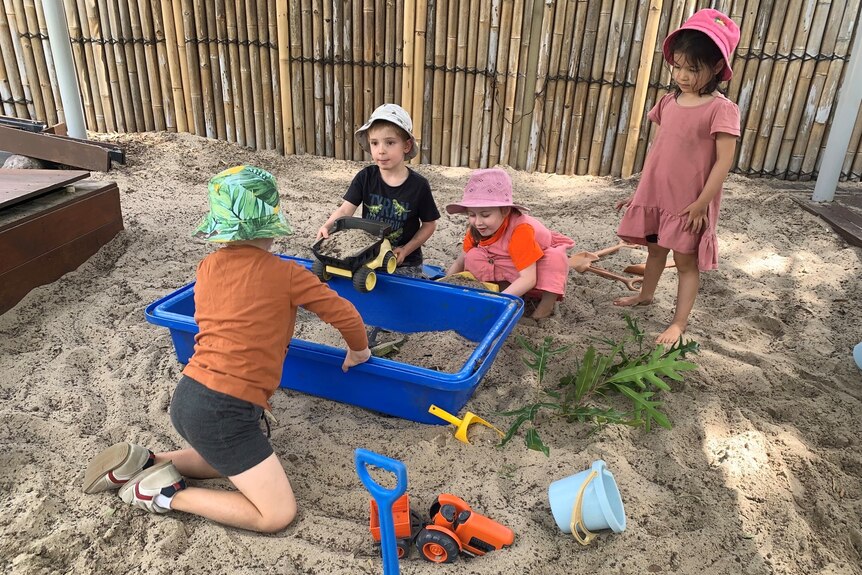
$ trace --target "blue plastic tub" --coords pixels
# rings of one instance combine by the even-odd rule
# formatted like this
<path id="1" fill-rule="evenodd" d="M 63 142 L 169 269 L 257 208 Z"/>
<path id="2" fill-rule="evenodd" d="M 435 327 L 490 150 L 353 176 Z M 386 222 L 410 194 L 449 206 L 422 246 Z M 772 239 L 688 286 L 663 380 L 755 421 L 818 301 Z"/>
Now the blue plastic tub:
<path id="1" fill-rule="evenodd" d="M 478 344 L 461 369 L 454 373 L 445 373 L 384 358 L 373 357 L 365 364 L 352 368 L 347 376 L 340 371 L 345 350 L 294 338 L 284 364 L 280 386 L 423 423 L 446 424 L 428 412 L 429 405 L 434 404 L 452 413 L 458 413 L 469 399 L 523 312 L 523 301 L 517 297 L 470 288 L 380 273 L 376 288 L 370 293 L 357 293 L 349 279 L 334 277 L 329 282 L 330 287 L 354 304 L 367 324 L 405 333 L 453 330 L 463 337 Z M 151 304 L 146 309 L 146 318 L 151 323 L 169 328 L 177 356 L 181 363 L 186 363 L 193 353 L 194 337 L 198 330 L 194 320 L 193 282 Z M 310 268 L 311 260 L 279 256 Z"/>

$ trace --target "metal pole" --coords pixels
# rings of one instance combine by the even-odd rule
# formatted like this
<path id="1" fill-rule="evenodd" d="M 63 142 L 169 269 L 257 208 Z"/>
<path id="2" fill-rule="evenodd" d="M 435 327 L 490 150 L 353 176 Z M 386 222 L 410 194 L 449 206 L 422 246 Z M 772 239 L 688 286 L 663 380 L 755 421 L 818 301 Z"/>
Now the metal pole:
<path id="1" fill-rule="evenodd" d="M 831 127 L 814 190 L 812 201 L 824 202 L 833 200 L 840 176 L 841 170 L 862 100 L 862 14 L 861 12 L 856 25 L 853 43 L 854 52 L 850 57 L 849 68 L 839 95 L 838 106 Z"/>
<path id="2" fill-rule="evenodd" d="M 83 114 L 83 108 L 72 53 L 67 21 L 62 0 L 43 0 L 43 5 L 51 50 L 54 62 L 58 85 L 69 136 L 81 139 L 87 138 Z"/>

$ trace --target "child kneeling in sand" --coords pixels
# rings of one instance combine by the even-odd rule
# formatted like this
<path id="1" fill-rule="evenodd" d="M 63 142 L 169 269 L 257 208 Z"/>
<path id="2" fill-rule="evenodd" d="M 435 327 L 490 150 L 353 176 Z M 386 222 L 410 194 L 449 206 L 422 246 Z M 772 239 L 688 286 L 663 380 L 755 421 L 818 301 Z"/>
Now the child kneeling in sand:
<path id="1" fill-rule="evenodd" d="M 269 399 L 280 384 L 285 353 L 295 328 L 297 306 L 302 306 L 341 331 L 348 347 L 342 370 L 366 362 L 370 357 L 364 323 L 353 305 L 336 294 L 301 265 L 283 260 L 270 252 L 274 237 L 293 233 L 280 208 L 276 181 L 270 173 L 252 166 L 236 166 L 217 175 L 208 182 L 210 211 L 195 231 L 195 237 L 225 244 L 199 263 L 194 294 L 196 323 L 199 327 L 192 356 L 173 395 L 169 411 L 173 425 L 191 447 L 175 451 L 154 454 L 144 446 L 126 442 L 109 447 L 94 458 L 85 472 L 84 492 L 93 493 L 118 488 L 122 501 L 157 514 L 175 510 L 193 513 L 224 524 L 261 532 L 275 532 L 287 526 L 297 514 L 294 494 L 284 470 L 260 426 Z M 226 476 L 239 491 L 224 491 L 187 486 L 183 477 L 202 479 Z"/>
<path id="2" fill-rule="evenodd" d="M 448 276 L 464 271 L 470 272 L 478 281 L 500 283 L 504 293 L 523 296 L 534 289 L 540 291 L 540 298 L 532 317 L 537 320 L 552 315 L 555 302 L 564 295 L 569 270 L 566 250 L 575 245 L 573 240 L 557 232 L 550 230 L 535 218 L 526 214 L 527 208 L 513 203 L 513 191 L 510 177 L 503 169 L 476 169 L 470 177 L 460 202 L 447 205 L 446 209 L 449 214 L 467 213 L 469 223 L 463 242 L 463 251 L 447 271 Z"/>

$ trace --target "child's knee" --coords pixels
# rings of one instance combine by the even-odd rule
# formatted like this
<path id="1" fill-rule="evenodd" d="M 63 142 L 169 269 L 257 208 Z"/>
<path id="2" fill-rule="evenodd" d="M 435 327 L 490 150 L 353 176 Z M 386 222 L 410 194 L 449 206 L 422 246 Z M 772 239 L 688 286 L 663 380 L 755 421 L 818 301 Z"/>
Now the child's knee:
<path id="1" fill-rule="evenodd" d="M 262 516 L 257 530 L 264 533 L 275 533 L 284 529 L 292 523 L 296 516 L 297 510 L 295 504 L 284 506 L 271 510 L 271 512 Z"/>
<path id="2" fill-rule="evenodd" d="M 697 254 L 686 254 L 674 252 L 673 254 L 673 258 L 678 271 L 683 273 L 690 272 L 695 272 L 698 270 L 697 259 Z"/>

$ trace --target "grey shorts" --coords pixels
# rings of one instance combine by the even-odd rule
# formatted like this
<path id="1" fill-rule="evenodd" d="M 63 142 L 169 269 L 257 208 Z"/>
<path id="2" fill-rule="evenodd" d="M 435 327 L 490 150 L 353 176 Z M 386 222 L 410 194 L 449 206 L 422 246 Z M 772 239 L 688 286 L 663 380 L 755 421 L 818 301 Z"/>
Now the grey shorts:
<path id="1" fill-rule="evenodd" d="M 177 386 L 170 404 L 171 421 L 178 432 L 212 467 L 225 476 L 234 476 L 250 469 L 263 461 L 274 452 L 260 425 L 263 408 L 248 402 L 210 389 L 191 378 L 183 375 Z"/>

